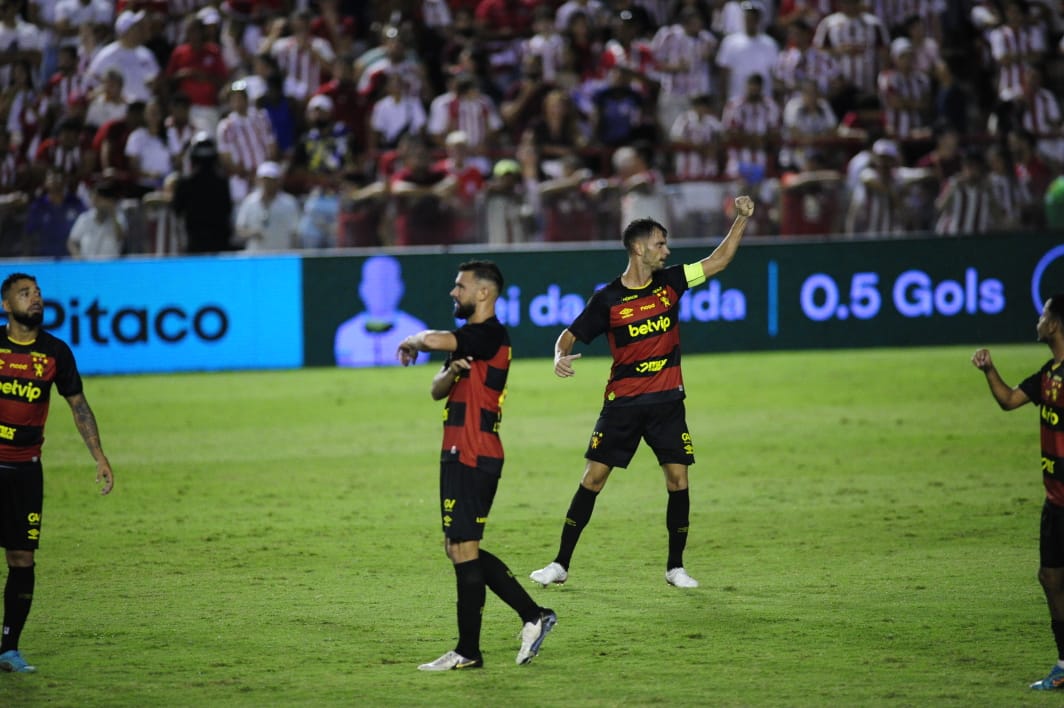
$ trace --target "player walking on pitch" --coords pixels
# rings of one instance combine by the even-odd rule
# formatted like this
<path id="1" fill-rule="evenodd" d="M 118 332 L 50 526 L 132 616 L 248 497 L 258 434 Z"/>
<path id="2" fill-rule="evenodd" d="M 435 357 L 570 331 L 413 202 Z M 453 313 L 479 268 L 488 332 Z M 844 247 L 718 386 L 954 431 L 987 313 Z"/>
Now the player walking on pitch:
<path id="1" fill-rule="evenodd" d="M 726 268 L 736 253 L 755 203 L 746 195 L 735 199 L 736 217 L 727 235 L 708 257 L 696 263 L 664 267 L 669 253 L 666 228 L 652 219 L 637 219 L 626 226 L 622 239 L 629 257 L 625 272 L 591 297 L 582 313 L 561 333 L 555 345 L 554 372 L 561 378 L 574 376 L 573 361 L 582 355 L 571 353 L 577 340 L 587 344 L 600 334 L 606 334 L 613 359 L 602 408 L 585 455 L 586 467 L 564 521 L 557 557 L 549 565 L 530 574 L 531 579 L 543 585 L 566 582 L 572 553 L 592 514 L 595 501 L 614 467 L 626 468 L 643 438 L 653 450 L 664 472 L 668 495 L 666 522 L 668 533 L 668 555 L 665 577 L 669 584 L 688 589 L 699 585 L 683 568 L 683 553 L 687 539 L 689 520 L 688 466 L 694 463 L 693 446 L 686 422 L 680 352 L 679 299 L 687 289 L 697 286 Z"/>
<path id="2" fill-rule="evenodd" d="M 68 401 L 77 428 L 96 462 L 98 483 L 103 482 L 101 494 L 109 494 L 114 484 L 113 472 L 102 447 L 95 417 L 83 393 L 82 382 L 72 352 L 64 342 L 42 330 L 43 300 L 36 279 L 30 275 L 16 273 L 7 277 L 0 286 L 0 296 L 8 321 L 0 339 L 0 542 L 6 550 L 8 574 L 4 591 L 3 629 L 0 638 L 0 671 L 30 673 L 37 669 L 25 661 L 19 650 L 19 640 L 30 610 L 35 584 L 34 559 L 40 536 L 43 489 L 41 451 L 52 386 Z"/>
<path id="3" fill-rule="evenodd" d="M 554 611 L 538 606 L 501 560 L 479 546 L 501 474 L 504 460 L 502 443 L 498 433 L 512 351 L 507 331 L 495 315 L 495 303 L 504 285 L 500 268 L 490 261 L 473 261 L 462 264 L 450 295 L 454 302 L 454 316 L 467 322 L 455 331 L 426 330 L 403 339 L 396 354 L 404 367 L 415 362 L 419 352 L 438 351 L 450 354 L 432 382 L 431 393 L 433 400 L 446 399 L 440 474 L 440 498 L 445 551 L 453 563 L 457 584 L 457 616 L 459 636 L 457 646 L 434 661 L 417 667 L 428 672 L 483 667 L 479 640 L 487 587 L 517 612 L 524 624 L 516 664 L 526 664 L 536 656 L 546 635 L 558 620 Z"/>
<path id="4" fill-rule="evenodd" d="M 1051 626 L 1058 652 L 1058 660 L 1046 677 L 1031 684 L 1030 688 L 1038 690 L 1052 690 L 1064 688 L 1064 479 L 1057 475 L 1056 464 L 1063 464 L 1060 472 L 1064 474 L 1064 357 L 1064 293 L 1054 295 L 1046 301 L 1036 327 L 1038 339 L 1049 346 L 1052 356 L 1041 368 L 1014 388 L 1005 383 L 995 367 L 988 349 L 978 349 L 972 357 L 972 363 L 984 373 L 992 394 L 1002 410 L 1011 411 L 1031 401 L 1040 407 L 1040 426 L 1042 475 L 1046 494 L 1041 517 L 1039 578 L 1050 610 Z"/>

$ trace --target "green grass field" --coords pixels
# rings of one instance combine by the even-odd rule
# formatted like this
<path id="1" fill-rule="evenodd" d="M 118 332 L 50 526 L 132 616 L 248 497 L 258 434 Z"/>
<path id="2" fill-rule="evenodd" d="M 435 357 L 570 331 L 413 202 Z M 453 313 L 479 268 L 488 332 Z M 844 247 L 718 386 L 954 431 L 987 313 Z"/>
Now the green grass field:
<path id="1" fill-rule="evenodd" d="M 1046 672 L 1055 658 L 1046 607 L 1035 577 L 1041 488 L 1036 408 L 1002 414 L 969 359 L 974 347 L 926 349 L 716 355 L 687 358 L 688 415 L 699 462 L 692 470 L 692 524 L 685 565 L 703 587 L 685 592 L 665 585 L 664 483 L 651 455 L 643 448 L 629 469 L 615 471 L 578 548 L 567 585 L 541 590 L 526 575 L 553 558 L 562 518 L 575 488 L 608 365 L 604 359 L 580 360 L 574 380 L 556 379 L 547 360 L 515 362 L 502 432 L 509 457 L 483 546 L 504 559 L 540 602 L 557 610 L 560 622 L 531 666 L 514 666 L 520 620 L 489 592 L 483 629 L 484 671 L 425 674 L 415 668 L 454 646 L 454 575 L 441 549 L 437 484 L 441 408 L 427 396 L 433 369 L 337 370 L 97 378 L 86 383 L 117 478 L 116 492 L 101 499 L 92 483 L 95 471 L 61 400 L 54 403 L 45 450 L 46 500 L 34 606 L 21 646 L 37 675 L 0 675 L 1 706 L 514 706 L 977 706 L 1060 705 L 1062 697 L 1033 694 L 1026 685 Z M 1033 344 L 991 348 L 1000 370 L 1011 385 L 1042 365 L 1048 350 Z"/>

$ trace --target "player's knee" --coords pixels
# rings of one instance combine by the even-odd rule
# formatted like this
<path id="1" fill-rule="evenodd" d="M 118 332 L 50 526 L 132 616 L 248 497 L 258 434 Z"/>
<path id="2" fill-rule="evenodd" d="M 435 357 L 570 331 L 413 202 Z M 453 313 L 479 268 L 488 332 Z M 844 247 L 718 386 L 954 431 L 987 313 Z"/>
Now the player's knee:
<path id="1" fill-rule="evenodd" d="M 6 559 L 8 567 L 29 567 L 34 565 L 34 551 L 30 550 L 6 550 Z"/>
<path id="2" fill-rule="evenodd" d="M 1064 569 L 1041 567 L 1038 572 L 1038 579 L 1043 588 L 1049 592 L 1060 593 L 1064 593 Z"/>

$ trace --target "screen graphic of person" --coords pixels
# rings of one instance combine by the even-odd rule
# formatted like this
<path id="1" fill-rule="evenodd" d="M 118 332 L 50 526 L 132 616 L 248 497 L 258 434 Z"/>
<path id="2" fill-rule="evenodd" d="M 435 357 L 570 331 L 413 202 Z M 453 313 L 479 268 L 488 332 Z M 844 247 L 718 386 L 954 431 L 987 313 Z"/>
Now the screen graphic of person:
<path id="1" fill-rule="evenodd" d="M 372 256 L 363 263 L 359 295 L 366 309 L 337 327 L 334 343 L 335 362 L 338 366 L 357 367 L 398 365 L 394 353 L 402 341 L 410 335 L 426 329 L 425 322 L 397 308 L 405 292 L 399 260 L 390 256 Z M 428 362 L 428 355 L 422 352 L 414 363 L 422 364 Z"/>

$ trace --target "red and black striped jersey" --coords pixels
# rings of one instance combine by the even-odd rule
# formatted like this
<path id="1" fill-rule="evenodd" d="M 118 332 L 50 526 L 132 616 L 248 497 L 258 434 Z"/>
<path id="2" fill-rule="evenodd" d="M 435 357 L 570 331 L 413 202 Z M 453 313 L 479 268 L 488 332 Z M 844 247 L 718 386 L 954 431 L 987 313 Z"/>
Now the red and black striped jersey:
<path id="1" fill-rule="evenodd" d="M 674 266 L 657 271 L 646 286 L 634 290 L 624 286 L 619 277 L 591 296 L 585 308 L 567 329 L 585 345 L 601 334 L 606 334 L 613 359 L 610 375 L 605 391 L 605 406 L 642 405 L 683 399 L 685 395 L 682 377 L 679 320 L 679 299 L 687 289 L 706 281 L 700 264 Z"/>
<path id="2" fill-rule="evenodd" d="M 1041 464 L 1044 484 L 1048 501 L 1057 506 L 1064 507 L 1064 465 L 1059 470 L 1056 466 L 1064 463 L 1064 372 L 1063 368 L 1050 359 L 1040 370 L 1023 381 L 1019 387 L 1040 409 Z"/>
<path id="3" fill-rule="evenodd" d="M 443 366 L 447 366 L 455 359 L 471 357 L 471 368 L 459 374 L 449 394 L 444 414 L 444 429 L 441 459 L 445 461 L 456 459 L 465 465 L 499 473 L 502 467 L 504 456 L 499 430 L 506 391 L 506 385 L 512 354 L 508 332 L 497 318 L 493 317 L 483 322 L 465 325 L 454 332 L 458 346 Z"/>
<path id="4" fill-rule="evenodd" d="M 67 397 L 83 392 L 82 383 L 73 354 L 65 342 L 42 330 L 33 343 L 19 343 L 8 338 L 6 327 L 0 330 L 0 461 L 27 461 L 39 456 L 44 440 L 43 434 L 49 408 L 52 384 L 62 396 Z"/>

